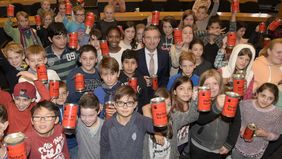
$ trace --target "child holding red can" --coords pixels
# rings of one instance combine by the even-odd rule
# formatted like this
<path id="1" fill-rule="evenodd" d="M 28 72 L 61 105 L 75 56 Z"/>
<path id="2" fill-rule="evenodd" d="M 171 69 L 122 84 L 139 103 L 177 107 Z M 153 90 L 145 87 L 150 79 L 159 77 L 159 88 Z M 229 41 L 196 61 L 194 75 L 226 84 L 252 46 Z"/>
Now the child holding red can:
<path id="1" fill-rule="evenodd" d="M 83 45 L 79 50 L 79 61 L 81 64 L 81 66 L 73 69 L 69 74 L 66 82 L 69 93 L 67 101 L 71 103 L 77 103 L 84 92 L 93 92 L 95 88 L 99 87 L 102 84 L 100 76 L 98 72 L 98 69 L 94 68 L 97 62 L 97 52 L 94 46 L 90 45 Z M 84 86 L 83 90 L 79 93 L 76 89 L 75 82 L 76 75 L 79 73 L 84 76 Z"/>
<path id="2" fill-rule="evenodd" d="M 233 84 L 233 80 L 232 76 L 237 73 L 242 72 L 243 76 L 244 76 L 243 80 L 245 80 L 246 84 L 244 91 L 243 99 L 248 99 L 252 98 L 253 92 L 254 72 L 253 74 L 252 68 L 255 56 L 255 50 L 253 46 L 248 44 L 237 44 L 233 49 L 228 62 L 227 66 L 225 66 L 219 69 L 222 75 L 224 84 L 227 85 L 231 85 Z"/>
<path id="3" fill-rule="evenodd" d="M 138 66 L 138 60 L 137 51 L 131 50 L 125 50 L 123 53 L 121 58 L 122 64 L 123 69 L 121 71 L 119 76 L 119 80 L 122 84 L 123 85 L 130 85 L 136 91 L 138 98 L 138 103 L 137 110 L 138 112 L 142 113 L 142 107 L 147 104 L 148 104 L 150 99 L 149 99 L 147 91 L 146 81 L 144 79 L 136 70 Z"/>
<path id="4" fill-rule="evenodd" d="M 210 158 L 215 159 L 219 159 L 223 156 L 229 153 L 235 144 L 239 134 L 241 122 L 240 115 L 240 111 L 238 107 L 235 116 L 232 120 L 226 120 L 220 115 L 224 105 L 225 95 L 222 94 L 224 88 L 223 84 L 223 80 L 219 72 L 213 69 L 204 72 L 200 77 L 199 86 L 205 86 L 210 88 L 211 94 L 211 102 L 212 104 L 210 112 L 200 112 L 199 117 L 195 124 L 194 124 L 190 130 L 191 134 L 191 142 L 190 147 L 191 159 L 205 159 Z"/>
<path id="5" fill-rule="evenodd" d="M 25 142 L 27 154 L 29 155 L 29 158 L 64 158 L 68 159 L 70 158 L 66 141 L 66 138 L 64 134 L 62 126 L 58 124 L 59 120 L 59 109 L 56 105 L 51 102 L 47 101 L 43 101 L 36 104 L 31 110 L 31 122 L 33 126 L 33 129 L 25 133 L 26 137 Z"/>
<path id="6" fill-rule="evenodd" d="M 266 148 L 270 141 L 274 141 L 278 139 L 281 133 L 282 127 L 281 128 L 282 122 L 281 124 L 282 114 L 282 110 L 273 105 L 278 101 L 279 96 L 279 92 L 277 86 L 271 83 L 265 83 L 257 89 L 257 95 L 256 99 L 243 101 L 240 103 L 241 119 L 242 119 L 240 133 L 242 137 L 238 137 L 235 147 L 232 152 L 232 158 L 237 159 L 245 158 L 249 159 L 254 158 L 261 158 L 263 155 Z M 255 135 L 250 142 L 244 141 L 244 132 L 249 123 L 254 123 L 256 127 Z"/>

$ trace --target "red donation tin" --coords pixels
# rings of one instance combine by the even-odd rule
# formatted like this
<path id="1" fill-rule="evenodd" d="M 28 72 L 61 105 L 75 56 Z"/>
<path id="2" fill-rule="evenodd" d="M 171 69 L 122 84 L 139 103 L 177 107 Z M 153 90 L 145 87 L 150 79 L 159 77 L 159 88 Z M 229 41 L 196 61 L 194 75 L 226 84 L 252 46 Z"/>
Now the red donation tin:
<path id="1" fill-rule="evenodd" d="M 85 88 L 84 77 L 84 75 L 80 73 L 77 73 L 75 76 L 75 88 L 76 92 L 83 92 Z"/>
<path id="2" fill-rule="evenodd" d="M 244 96 L 245 90 L 245 84 L 246 80 L 244 79 L 244 75 L 242 74 L 234 74 L 233 77 L 233 92 L 234 92 L 240 95 L 241 97 Z"/>
<path id="3" fill-rule="evenodd" d="M 24 142 L 25 138 L 25 135 L 23 133 L 19 132 L 17 133 L 13 133 L 8 135 L 4 138 L 4 142 L 7 144 L 7 148 L 8 158 L 11 159 L 27 159 L 25 146 Z"/>
<path id="4" fill-rule="evenodd" d="M 66 103 L 64 106 L 64 113 L 63 117 L 62 126 L 66 129 L 75 129 L 76 125 L 77 115 L 79 106 L 75 104 L 71 103 Z"/>
<path id="5" fill-rule="evenodd" d="M 234 12 L 239 12 L 240 11 L 240 7 L 239 0 L 233 0 L 231 4 L 231 11 Z"/>
<path id="6" fill-rule="evenodd" d="M 69 33 L 69 47 L 75 49 L 77 48 L 78 44 L 78 33 L 76 32 L 73 32 Z"/>
<path id="7" fill-rule="evenodd" d="M 256 125 L 253 123 L 252 123 L 248 124 L 248 125 L 245 129 L 243 136 L 244 141 L 247 142 L 251 142 L 253 139 L 254 133 L 255 135 Z"/>
<path id="8" fill-rule="evenodd" d="M 234 47 L 236 44 L 236 33 L 234 32 L 229 32 L 227 36 L 227 46 L 230 47 Z"/>
<path id="9" fill-rule="evenodd" d="M 153 11 L 152 13 L 152 17 L 151 24 L 157 26 L 159 25 L 160 12 L 158 11 Z"/>
<path id="10" fill-rule="evenodd" d="M 181 43 L 183 41 L 182 36 L 182 30 L 178 29 L 180 28 L 175 28 L 174 31 L 174 40 L 175 44 Z"/>
<path id="11" fill-rule="evenodd" d="M 109 114 L 108 110 L 111 109 L 115 109 L 114 106 L 114 102 L 112 101 L 107 101 L 105 104 L 105 119 L 107 120 L 111 118 L 112 116 L 113 115 Z"/>
<path id="12" fill-rule="evenodd" d="M 91 30 L 91 29 L 94 25 L 95 19 L 94 13 L 92 12 L 88 12 L 86 18 L 85 23 L 86 29 L 85 33 L 86 31 L 86 34 L 89 34 Z"/>
<path id="13" fill-rule="evenodd" d="M 267 37 L 265 37 L 263 42 L 263 46 L 266 47 L 268 46 L 271 41 L 271 39 Z"/>
<path id="14" fill-rule="evenodd" d="M 59 97 L 59 81 L 57 80 L 50 80 L 49 83 L 49 93 L 51 98 L 55 98 Z"/>
<path id="15" fill-rule="evenodd" d="M 156 127 L 163 127 L 167 126 L 168 122 L 168 118 L 167 115 L 165 99 L 161 97 L 157 97 L 152 99 L 151 100 L 151 107 L 152 113 L 153 125 Z"/>
<path id="16" fill-rule="evenodd" d="M 15 6 L 11 4 L 8 4 L 7 9 L 7 16 L 10 17 L 14 17 L 14 10 Z"/>
<path id="17" fill-rule="evenodd" d="M 108 44 L 106 40 L 101 40 L 100 45 L 101 51 L 103 56 L 108 56 L 109 54 L 109 49 Z"/>
<path id="18" fill-rule="evenodd" d="M 156 91 L 158 88 L 158 76 L 154 74 L 154 75 L 151 76 L 152 89 Z"/>
<path id="19" fill-rule="evenodd" d="M 261 22 L 259 25 L 259 31 L 260 33 L 264 33 L 266 30 L 266 26 L 265 22 Z"/>
<path id="20" fill-rule="evenodd" d="M 269 24 L 268 29 L 268 30 L 273 31 L 275 31 L 281 24 L 281 19 L 278 18 L 276 19 Z"/>
<path id="21" fill-rule="evenodd" d="M 37 74 L 38 80 L 42 81 L 42 83 L 46 84 L 48 82 L 47 69 L 45 65 L 46 64 L 38 64 L 36 67 Z"/>
<path id="22" fill-rule="evenodd" d="M 199 89 L 198 92 L 198 110 L 201 112 L 207 112 L 211 110 L 211 91 L 209 87 L 204 86 L 197 88 Z"/>
<path id="23" fill-rule="evenodd" d="M 67 15 L 71 15 L 72 13 L 72 4 L 68 2 L 66 2 L 65 7 L 66 7 L 65 14 Z"/>
<path id="24" fill-rule="evenodd" d="M 41 17 L 38 15 L 36 15 L 34 16 L 36 25 L 39 26 L 41 25 Z"/>
<path id="25" fill-rule="evenodd" d="M 138 81 L 136 77 L 131 77 L 130 79 L 129 77 L 128 84 L 128 85 L 132 87 L 136 93 L 137 91 Z"/>
<path id="26" fill-rule="evenodd" d="M 239 100 L 240 95 L 234 92 L 227 92 L 225 93 L 226 95 L 225 100 L 223 108 L 222 113 L 223 116 L 231 118 L 235 117 L 236 112 Z"/>

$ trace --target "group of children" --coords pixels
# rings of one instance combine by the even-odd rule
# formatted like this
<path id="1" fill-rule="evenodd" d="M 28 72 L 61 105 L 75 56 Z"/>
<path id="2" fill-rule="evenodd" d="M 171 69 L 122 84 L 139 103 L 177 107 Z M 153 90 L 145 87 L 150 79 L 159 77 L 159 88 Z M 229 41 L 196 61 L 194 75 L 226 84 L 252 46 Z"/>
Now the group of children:
<path id="1" fill-rule="evenodd" d="M 9 43 L 1 50 L 0 59 L 0 66 L 9 84 L 8 92 L 0 88 L 0 139 L 11 133 L 23 132 L 26 137 L 24 141 L 28 158 L 107 158 L 111 159 L 132 158 L 172 159 L 179 158 L 204 159 L 208 158 L 217 159 L 230 155 L 234 159 L 246 159 L 262 158 L 270 141 L 278 140 L 282 130 L 281 90 L 282 40 L 278 38 L 273 40 L 261 51 L 262 55 L 257 58 L 257 50 L 243 38 L 245 26 L 236 22 L 236 13 L 232 13 L 229 32 L 235 32 L 237 36 L 236 44 L 229 55 L 226 51 L 228 44 L 219 18 L 210 16 L 216 13 L 219 6 L 219 0 L 213 0 L 213 11 L 208 15 L 208 6 L 200 6 L 184 12 L 179 26 L 174 17 L 164 17 L 160 26 L 160 35 L 149 39 L 143 36 L 148 27 L 153 27 L 153 31 L 158 30 L 155 26 L 136 25 L 132 22 L 123 23 L 119 26 L 113 15 L 115 6 L 108 5 L 104 8 L 105 18 L 97 23 L 91 30 L 89 34 L 85 34 L 85 10 L 80 3 L 73 10 L 73 18 L 64 15 L 65 3 L 59 3 L 59 12 L 55 17 L 48 1 L 44 0 L 38 14 L 43 17 L 43 25 L 35 29 L 30 27 L 27 13 L 21 11 L 16 14 L 18 28 L 13 28 L 9 20 L 3 29 L 15 41 Z M 166 65 L 170 68 L 169 80 L 158 81 L 159 87 L 152 92 L 152 77 L 145 76 L 138 68 L 140 64 L 140 48 L 152 50 L 170 57 L 170 61 Z M 234 74 L 243 74 L 245 82 L 244 94 L 241 98 L 234 118 L 230 120 L 221 115 L 226 97 L 225 92 L 232 90 Z M 157 131 L 153 124 L 150 100 L 156 97 L 163 98 L 166 104 L 168 123 L 164 131 Z M 69 103 L 77 104 L 79 108 L 76 128 L 72 131 L 67 131 L 61 125 L 64 118 L 65 106 Z M 198 112 L 198 87 L 209 87 L 211 94 L 211 110 L 207 112 Z M 36 66 L 46 64 L 49 83 L 43 83 L 38 79 Z M 250 123 L 255 123 L 256 129 L 252 142 L 245 142 L 243 138 L 244 132 Z M 79 47 L 75 49 L 68 47 L 68 37 L 69 32 L 78 32 Z M 49 89 L 50 81 L 59 81 L 59 95 L 55 98 L 50 98 Z M 84 76 L 84 91 L 78 92 L 75 88 L 75 76 L 78 72 Z M 109 47 L 108 55 L 103 55 L 98 41 L 102 39 L 106 40 Z M 181 29 L 182 41 L 176 43 L 173 34 L 175 27 Z M 8 152 L 2 141 L 0 149 L 0 158 L 8 158 Z M 137 79 L 136 87 L 132 88 L 130 79 Z M 166 76 L 169 72 L 165 72 L 159 76 Z M 126 8 L 120 7 L 121 12 Z"/>

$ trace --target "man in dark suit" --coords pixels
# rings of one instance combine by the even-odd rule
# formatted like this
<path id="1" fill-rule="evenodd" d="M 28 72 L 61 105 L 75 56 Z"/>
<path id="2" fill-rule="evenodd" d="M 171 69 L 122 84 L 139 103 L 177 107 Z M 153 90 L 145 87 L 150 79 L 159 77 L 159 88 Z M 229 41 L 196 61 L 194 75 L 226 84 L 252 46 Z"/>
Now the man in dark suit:
<path id="1" fill-rule="evenodd" d="M 169 53 L 165 51 L 158 49 L 158 45 L 160 41 L 160 32 L 157 27 L 153 26 L 147 26 L 144 31 L 143 42 L 145 46 L 145 48 L 138 50 L 138 66 L 137 71 L 143 76 L 146 81 L 149 92 L 148 91 L 149 97 L 152 97 L 154 92 L 151 86 L 151 78 L 153 75 L 157 75 L 158 79 L 158 86 L 161 87 L 166 87 L 167 84 L 169 79 L 170 62 L 169 57 Z"/>

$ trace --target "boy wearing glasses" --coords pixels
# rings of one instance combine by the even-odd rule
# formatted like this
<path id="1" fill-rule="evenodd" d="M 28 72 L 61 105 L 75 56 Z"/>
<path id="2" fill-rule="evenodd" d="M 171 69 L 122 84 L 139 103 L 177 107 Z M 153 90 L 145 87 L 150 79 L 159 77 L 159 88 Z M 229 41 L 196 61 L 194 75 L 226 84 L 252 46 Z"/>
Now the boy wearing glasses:
<path id="1" fill-rule="evenodd" d="M 70 157 L 68 150 L 65 136 L 63 132 L 63 128 L 58 124 L 59 120 L 59 109 L 56 105 L 51 102 L 47 101 L 43 101 L 36 104 L 31 110 L 31 116 L 32 114 L 31 122 L 33 126 L 33 129 L 25 133 L 26 137 L 25 141 L 27 154 L 29 155 L 29 158 L 64 158 L 68 159 Z"/>
<path id="2" fill-rule="evenodd" d="M 70 20 L 66 17 L 65 17 L 63 22 L 68 32 L 69 33 L 74 32 L 78 32 L 78 38 L 79 46 L 82 46 L 88 43 L 88 41 L 87 40 L 83 40 L 85 35 L 86 35 L 85 32 L 86 28 L 84 23 L 85 17 L 85 9 L 83 7 L 79 6 L 75 6 L 73 9 L 74 13 L 74 20 Z"/>
<path id="3" fill-rule="evenodd" d="M 114 114 L 113 117 L 106 121 L 102 127 L 101 133 L 100 148 L 100 154 L 102 159 L 133 159 L 131 158 L 138 159 L 142 159 L 143 143 L 146 132 L 153 133 L 153 125 L 151 119 L 143 116 L 134 110 L 137 105 L 137 96 L 134 90 L 129 86 L 124 85 L 118 88 L 115 93 L 114 99 L 115 103 L 114 106 L 117 113 Z"/>

